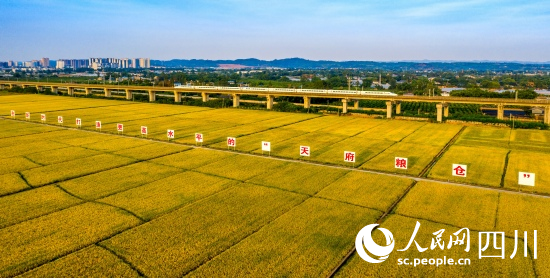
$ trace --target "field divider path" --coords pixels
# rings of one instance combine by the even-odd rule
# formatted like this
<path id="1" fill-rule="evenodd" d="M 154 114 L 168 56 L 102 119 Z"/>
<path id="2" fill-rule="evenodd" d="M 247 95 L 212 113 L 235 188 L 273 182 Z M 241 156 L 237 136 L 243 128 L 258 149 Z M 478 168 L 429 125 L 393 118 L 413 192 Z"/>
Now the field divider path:
<path id="1" fill-rule="evenodd" d="M 138 219 L 142 222 L 146 222 L 146 220 L 132 212 L 124 208 L 107 203 L 95 200 L 86 200 L 80 197 L 69 192 L 65 189 L 62 187 L 58 185 L 55 186 L 67 194 L 84 202 L 89 202 L 104 205 L 110 206 L 117 209 L 124 211 L 124 212 L 133 216 Z"/>
<path id="2" fill-rule="evenodd" d="M 425 177 L 430 169 L 434 166 L 437 162 L 450 147 L 452 145 L 453 145 L 466 128 L 466 126 L 463 126 L 451 139 L 438 153 L 426 167 L 422 170 L 418 176 L 421 177 Z"/>
<path id="3" fill-rule="evenodd" d="M 354 168 L 350 166 L 342 166 L 310 161 L 300 160 L 263 155 L 230 150 L 220 149 L 204 146 L 198 146 L 193 144 L 189 144 L 170 142 L 163 140 L 130 136 L 126 135 L 106 133 L 99 133 L 95 131 L 62 126 L 53 126 L 51 126 L 60 129 L 78 130 L 82 132 L 87 132 L 97 134 L 102 134 L 106 136 L 112 136 L 130 138 L 138 140 L 143 140 L 165 144 L 177 144 L 195 149 L 203 149 L 220 152 L 236 154 L 245 156 L 256 157 L 281 161 L 314 165 L 337 169 L 382 175 L 393 177 L 408 178 L 417 181 L 425 181 L 451 185 L 495 191 L 496 192 L 505 192 L 522 195 L 533 196 L 544 198 L 550 198 L 550 193 L 544 193 L 519 191 L 511 189 L 484 185 L 448 181 L 437 179 L 413 176 L 404 174 L 400 174 L 381 171 Z M 14 121 L 37 125 L 44 125 L 40 123 L 28 122 L 21 120 L 17 120 L 0 118 L 0 120 Z"/>
<path id="4" fill-rule="evenodd" d="M 501 178 L 500 187 L 504 189 L 505 177 L 507 173 L 507 169 L 509 160 L 510 152 L 511 154 L 511 149 L 509 149 L 507 153 L 505 158 L 503 172 Z"/>
<path id="5" fill-rule="evenodd" d="M 127 265 L 141 277 L 146 277 L 146 275 L 141 271 L 125 258 L 121 256 L 106 246 L 102 245 L 99 241 L 98 243 L 95 243 L 94 245 L 107 251 L 118 258 L 119 259 L 124 263 Z"/>
<path id="6" fill-rule="evenodd" d="M 375 223 L 377 224 L 381 224 L 384 220 L 395 208 L 408 193 L 417 183 L 417 181 L 413 181 L 405 190 L 401 196 L 379 217 Z M 356 250 L 355 243 L 352 248 L 347 254 L 332 271 L 327 277 L 331 278 L 340 270 L 342 266 L 344 266 L 347 261 L 352 257 Z M 378 226 L 373 229 L 373 231 L 377 229 L 380 226 Z"/>

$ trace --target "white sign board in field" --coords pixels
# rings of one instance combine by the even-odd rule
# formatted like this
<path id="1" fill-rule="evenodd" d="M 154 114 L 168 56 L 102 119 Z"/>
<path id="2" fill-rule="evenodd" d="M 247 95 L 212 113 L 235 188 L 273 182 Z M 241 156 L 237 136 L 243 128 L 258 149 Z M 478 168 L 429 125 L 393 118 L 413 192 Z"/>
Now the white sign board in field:
<path id="1" fill-rule="evenodd" d="M 46 114 L 41 114 L 41 121 L 44 122 L 46 121 Z"/>
<path id="2" fill-rule="evenodd" d="M 62 116 L 58 116 L 58 124 L 63 124 L 63 117 Z"/>
<path id="3" fill-rule="evenodd" d="M 117 123 L 117 132 L 123 132 L 123 124 Z"/>
<path id="4" fill-rule="evenodd" d="M 467 165 L 457 164 L 453 164 L 452 167 L 452 174 L 453 176 L 466 177 L 467 175 Z"/>
<path id="5" fill-rule="evenodd" d="M 148 132 L 148 130 L 146 126 L 141 126 L 141 135 L 143 135 L 147 136 Z"/>
<path id="6" fill-rule="evenodd" d="M 235 148 L 236 146 L 236 138 L 234 137 L 227 137 L 227 145 L 228 147 L 232 147 Z"/>
<path id="7" fill-rule="evenodd" d="M 535 173 L 519 172 L 518 183 L 519 185 L 530 186 L 535 186 Z"/>
<path id="8" fill-rule="evenodd" d="M 266 151 L 269 152 L 271 151 L 271 146 L 270 142 L 264 141 L 262 141 L 262 152 Z"/>
<path id="9" fill-rule="evenodd" d="M 199 133 L 195 133 L 195 139 L 196 143 L 202 143 L 204 139 L 203 136 L 203 134 Z"/>
<path id="10" fill-rule="evenodd" d="M 26 120 L 30 120 L 30 112 L 25 112 L 25 118 Z"/>
<path id="11" fill-rule="evenodd" d="M 175 138 L 175 134 L 174 130 L 167 130 L 167 135 L 168 139 L 173 139 Z"/>
<path id="12" fill-rule="evenodd" d="M 345 151 L 344 154 L 344 161 L 346 162 L 350 162 L 355 163 L 356 159 L 356 157 L 355 152 Z"/>
<path id="13" fill-rule="evenodd" d="M 14 118 L 15 118 L 15 110 L 11 110 L 10 113 L 11 117 Z"/>
<path id="14" fill-rule="evenodd" d="M 82 125 L 81 119 L 80 118 L 76 118 L 76 125 L 77 127 L 81 127 Z"/>
<path id="15" fill-rule="evenodd" d="M 310 155 L 310 151 L 311 151 L 309 146 L 300 146 L 300 156 L 305 156 L 309 157 Z"/>
<path id="16" fill-rule="evenodd" d="M 408 169 L 408 158 L 396 157 L 395 158 L 395 168 L 400 169 Z"/>
<path id="17" fill-rule="evenodd" d="M 96 121 L 95 127 L 97 128 L 95 129 L 100 129 L 101 131 L 101 125 L 102 127 L 101 121 Z"/>

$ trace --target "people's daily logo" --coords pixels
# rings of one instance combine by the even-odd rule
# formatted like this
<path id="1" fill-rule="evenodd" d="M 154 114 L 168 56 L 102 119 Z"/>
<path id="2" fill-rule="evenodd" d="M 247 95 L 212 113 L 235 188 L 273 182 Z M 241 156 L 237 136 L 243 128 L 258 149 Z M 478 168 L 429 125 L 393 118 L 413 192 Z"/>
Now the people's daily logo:
<path id="1" fill-rule="evenodd" d="M 470 265 L 471 259 L 475 254 L 468 255 L 471 245 L 471 233 L 469 228 L 461 228 L 456 231 L 443 229 L 434 232 L 424 231 L 423 233 L 429 232 L 431 239 L 423 237 L 417 236 L 421 228 L 421 224 L 417 221 L 413 231 L 408 241 L 401 240 L 396 244 L 392 233 L 387 229 L 379 227 L 379 224 L 371 224 L 366 226 L 359 231 L 355 240 L 355 245 L 358 255 L 364 260 L 370 263 L 381 263 L 387 260 L 394 249 L 398 246 L 404 246 L 404 248 L 395 250 L 398 252 L 404 252 L 410 249 L 419 251 L 414 257 L 397 257 L 397 265 L 413 266 L 428 265 L 442 266 L 453 265 Z M 513 244 L 508 243 L 505 249 L 505 232 L 499 231 L 478 231 L 477 234 L 478 259 L 490 257 L 504 259 L 506 258 L 505 250 L 514 250 L 509 256 L 509 260 L 522 255 L 533 259 L 537 259 L 537 230 L 533 230 L 532 233 L 524 230 L 522 238 L 520 231 L 514 230 Z M 432 256 L 426 256 L 423 253 L 429 250 L 440 251 L 452 249 L 459 248 L 463 250 L 464 257 L 460 258 L 454 258 L 448 257 L 444 254 L 428 253 Z M 385 238 L 385 245 L 380 245 L 373 240 L 372 234 L 375 229 L 383 234 Z M 410 251 L 407 255 L 411 255 Z"/>
<path id="2" fill-rule="evenodd" d="M 384 261 L 388 258 L 390 253 L 393 251 L 395 243 L 393 238 L 393 234 L 389 230 L 382 228 L 378 228 L 378 231 L 380 231 L 385 235 L 386 246 L 381 246 L 374 242 L 372 236 L 372 230 L 378 226 L 378 224 L 371 224 L 361 229 L 356 238 L 355 244 L 357 252 L 361 258 L 368 262 L 373 263 L 380 263 Z M 373 258 L 369 253 L 377 257 Z"/>

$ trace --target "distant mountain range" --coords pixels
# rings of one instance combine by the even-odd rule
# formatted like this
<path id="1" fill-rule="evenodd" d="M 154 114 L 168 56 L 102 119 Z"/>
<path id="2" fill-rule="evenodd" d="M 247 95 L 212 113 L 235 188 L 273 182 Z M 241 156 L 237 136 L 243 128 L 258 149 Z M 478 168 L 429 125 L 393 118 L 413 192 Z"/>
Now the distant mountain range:
<path id="1" fill-rule="evenodd" d="M 413 70 L 456 71 L 467 70 L 488 71 L 531 71 L 535 70 L 550 71 L 550 62 L 526 62 L 494 61 L 400 61 L 393 62 L 357 61 L 335 61 L 321 60 L 317 61 L 298 58 L 291 58 L 271 60 L 271 61 L 250 58 L 248 59 L 224 60 L 184 59 L 174 59 L 165 61 L 161 60 L 151 60 L 151 66 L 159 66 L 171 68 L 267 68 L 304 69 L 335 69 L 352 68 L 370 70 L 392 70 L 396 71 L 405 70 Z"/>

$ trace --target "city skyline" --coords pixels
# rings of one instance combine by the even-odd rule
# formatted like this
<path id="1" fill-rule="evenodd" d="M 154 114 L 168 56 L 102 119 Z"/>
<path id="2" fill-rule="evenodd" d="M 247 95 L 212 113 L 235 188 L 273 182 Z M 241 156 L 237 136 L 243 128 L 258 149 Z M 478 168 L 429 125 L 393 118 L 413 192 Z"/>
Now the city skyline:
<path id="1" fill-rule="evenodd" d="M 0 44 L 0 61 L 14 60 L 25 61 L 49 56 L 51 60 L 93 57 L 149 57 L 156 60 L 183 59 L 226 59 L 255 58 L 268 60 L 297 57 L 313 60 L 349 60 L 382 61 L 423 60 L 468 61 L 478 60 L 550 62 L 550 54 L 544 47 L 550 43 L 550 2 L 540 1 L 519 4 L 512 1 L 450 1 L 443 3 L 435 1 L 394 1 L 391 5 L 380 3 L 333 2 L 320 0 L 259 2 L 245 0 L 180 2 L 168 1 L 152 4 L 146 1 L 30 1 L 1 1 L 0 7 L 4 12 L 0 19 L 1 35 L 7 43 Z"/>

